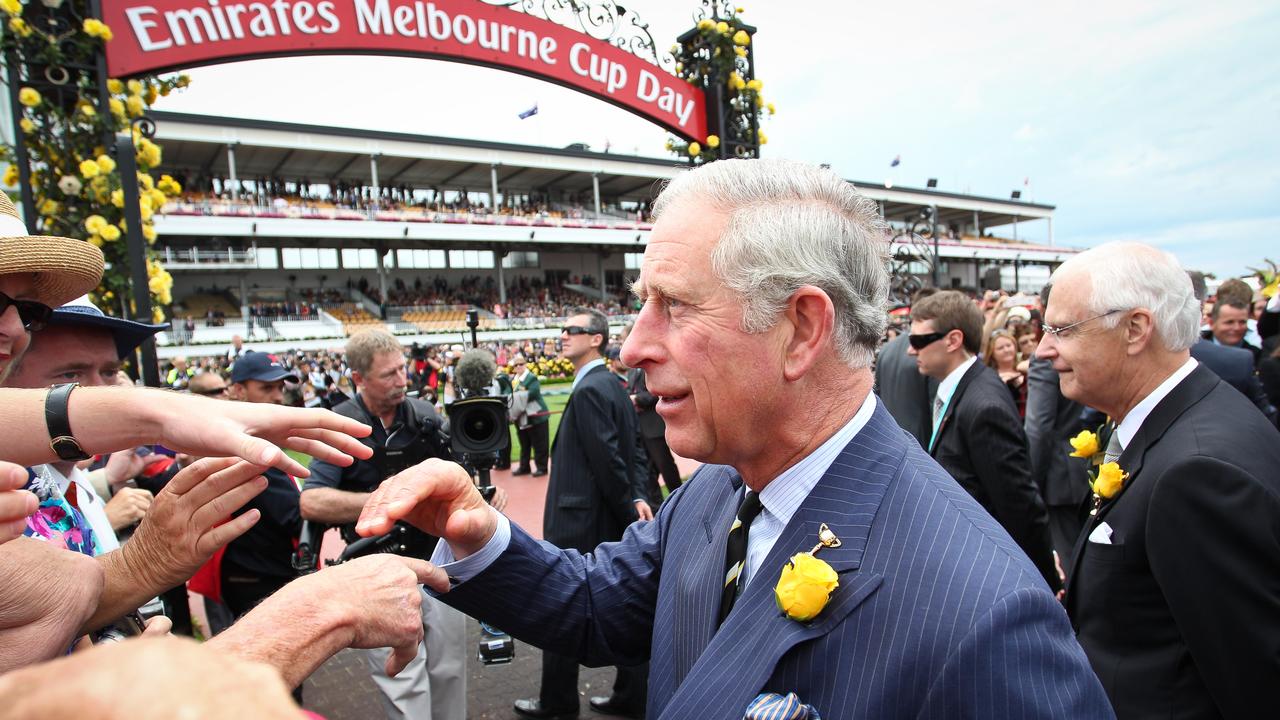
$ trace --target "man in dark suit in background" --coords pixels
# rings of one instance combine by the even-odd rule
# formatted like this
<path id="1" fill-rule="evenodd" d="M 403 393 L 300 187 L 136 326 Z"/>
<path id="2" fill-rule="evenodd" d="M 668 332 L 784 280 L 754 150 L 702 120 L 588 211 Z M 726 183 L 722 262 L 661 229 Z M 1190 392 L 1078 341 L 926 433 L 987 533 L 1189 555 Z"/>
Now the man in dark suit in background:
<path id="1" fill-rule="evenodd" d="M 1209 368 L 1221 379 L 1245 395 L 1274 425 L 1277 421 L 1277 410 L 1271 403 L 1255 370 L 1256 361 L 1254 355 L 1243 347 L 1234 347 L 1219 344 L 1212 339 L 1207 339 L 1203 335 L 1190 349 L 1191 356 Z M 1198 272 L 1188 272 L 1197 301 L 1203 304 L 1206 291 L 1203 274 Z"/>
<path id="2" fill-rule="evenodd" d="M 965 295 L 955 291 L 942 291 L 913 305 L 908 354 L 916 359 L 920 373 L 940 381 L 933 403 L 933 434 L 927 449 L 940 465 L 1004 527 L 1037 567 L 1050 587 L 1056 592 L 1062 588 L 1049 537 L 1047 512 L 1031 473 L 1026 438 L 1017 409 L 1006 386 L 992 370 L 978 360 L 983 326 L 983 314 Z"/>
<path id="3" fill-rule="evenodd" d="M 913 357 L 908 354 L 909 343 L 907 333 L 902 333 L 883 345 L 877 355 L 874 375 L 876 392 L 889 412 L 902 428 L 914 436 L 923 448 L 927 448 L 932 433 L 931 408 L 938 386 L 937 380 L 921 374 Z M 938 288 L 928 287 L 915 292 L 911 302 L 916 303 L 938 292 Z"/>
<path id="4" fill-rule="evenodd" d="M 1088 492 L 1086 459 L 1070 457 L 1073 449 L 1069 441 L 1084 429 L 1095 430 L 1086 426 L 1082 414 L 1086 408 L 1061 394 L 1058 374 L 1049 361 L 1032 355 L 1028 371 L 1028 390 L 1024 428 L 1028 443 L 1031 473 L 1038 485 L 1048 513 L 1051 544 L 1061 561 L 1069 558 L 1084 521 L 1081 506 Z M 1041 307 L 1047 306 L 1051 285 L 1046 284 L 1041 292 Z"/>
<path id="5" fill-rule="evenodd" d="M 1142 244 L 1120 243 L 1100 246 L 1075 256 L 1053 273 L 1053 290 L 1037 355 L 1049 359 L 1060 373 L 1063 394 L 1108 414 L 1116 424 L 1105 451 L 1124 475 L 1095 491 L 1097 498 L 1068 568 L 1066 605 L 1081 642 L 1119 717 L 1251 718 L 1269 715 L 1280 703 L 1280 626 L 1275 620 L 1280 598 L 1280 435 L 1243 397 L 1188 354 L 1197 337 L 1200 309 L 1189 280 L 1173 255 Z"/>
<path id="6" fill-rule="evenodd" d="M 574 363 L 575 375 L 570 396 L 552 447 L 551 476 L 544 513 L 544 539 L 558 547 L 590 552 L 600 543 L 620 540 L 626 527 L 639 518 L 653 519 L 646 501 L 637 499 L 636 414 L 622 385 L 605 366 L 604 357 L 608 340 L 607 318 L 597 310 L 578 308 L 562 329 L 562 355 Z M 578 659 L 544 651 L 540 698 L 516 700 L 514 710 L 520 716 L 538 718 L 572 718 L 578 715 Z M 612 696 L 591 698 L 591 707 L 608 713 L 642 717 L 647 689 L 647 667 L 619 667 Z"/>

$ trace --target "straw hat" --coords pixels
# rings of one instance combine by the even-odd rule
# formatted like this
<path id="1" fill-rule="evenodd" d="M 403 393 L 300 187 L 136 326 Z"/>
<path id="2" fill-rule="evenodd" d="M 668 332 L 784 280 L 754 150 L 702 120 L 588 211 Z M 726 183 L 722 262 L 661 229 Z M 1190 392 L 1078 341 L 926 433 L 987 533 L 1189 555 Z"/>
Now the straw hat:
<path id="1" fill-rule="evenodd" d="M 55 308 L 84 295 L 98 286 L 103 272 L 104 260 L 102 252 L 88 242 L 60 237 L 29 235 L 15 207 L 5 192 L 0 192 L 0 274 L 35 273 L 33 299 Z"/>

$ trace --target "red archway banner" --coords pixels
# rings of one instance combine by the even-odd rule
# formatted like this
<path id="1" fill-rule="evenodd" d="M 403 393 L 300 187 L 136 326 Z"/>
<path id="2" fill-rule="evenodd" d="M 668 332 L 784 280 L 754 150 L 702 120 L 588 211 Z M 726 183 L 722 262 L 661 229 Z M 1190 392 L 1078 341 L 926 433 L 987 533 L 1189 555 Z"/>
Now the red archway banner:
<path id="1" fill-rule="evenodd" d="M 108 72 L 115 77 L 256 58 L 316 54 L 372 54 L 417 56 L 475 64 L 512 71 L 563 85 L 617 105 L 690 140 L 702 141 L 706 135 L 706 111 L 703 93 L 659 67 L 610 44 L 540 18 L 470 0 L 102 0 L 103 19 L 113 30 L 114 39 L 106 44 Z"/>

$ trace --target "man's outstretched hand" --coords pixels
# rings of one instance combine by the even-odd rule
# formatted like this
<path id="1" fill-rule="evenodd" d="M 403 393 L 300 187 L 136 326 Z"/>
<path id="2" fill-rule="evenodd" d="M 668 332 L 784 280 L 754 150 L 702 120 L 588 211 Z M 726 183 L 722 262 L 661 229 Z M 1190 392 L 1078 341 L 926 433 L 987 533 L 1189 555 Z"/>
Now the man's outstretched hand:
<path id="1" fill-rule="evenodd" d="M 443 538 L 459 559 L 474 553 L 483 547 L 493 535 L 497 526 L 497 512 L 489 507 L 464 469 L 455 463 L 434 459 L 429 459 L 383 482 L 370 496 L 356 525 L 356 532 L 365 537 L 388 533 L 396 521 L 402 520 L 430 534 Z"/>

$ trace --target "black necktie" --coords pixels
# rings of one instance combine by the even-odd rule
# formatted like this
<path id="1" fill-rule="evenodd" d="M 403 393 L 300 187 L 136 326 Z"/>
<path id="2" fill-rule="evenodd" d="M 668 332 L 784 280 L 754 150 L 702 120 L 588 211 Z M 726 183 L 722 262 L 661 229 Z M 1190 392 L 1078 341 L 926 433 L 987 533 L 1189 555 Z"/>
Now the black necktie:
<path id="1" fill-rule="evenodd" d="M 725 574 L 719 616 L 719 624 L 723 622 L 730 612 L 735 602 L 739 585 L 738 580 L 746 559 L 749 525 L 762 509 L 758 494 L 748 490 L 739 509 L 727 539 Z"/>

